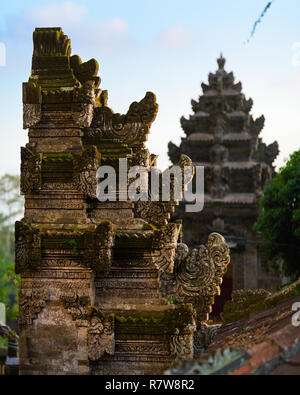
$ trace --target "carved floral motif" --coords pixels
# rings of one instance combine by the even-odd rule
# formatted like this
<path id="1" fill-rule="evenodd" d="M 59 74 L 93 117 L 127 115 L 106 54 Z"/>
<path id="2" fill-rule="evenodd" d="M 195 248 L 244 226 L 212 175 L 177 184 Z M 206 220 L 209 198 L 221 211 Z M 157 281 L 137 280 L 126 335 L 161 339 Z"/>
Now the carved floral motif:
<path id="1" fill-rule="evenodd" d="M 41 105 L 39 104 L 33 104 L 23 103 L 23 129 L 26 129 L 35 126 L 41 119 Z"/>
<path id="2" fill-rule="evenodd" d="M 19 318 L 19 325 L 24 326 L 31 325 L 41 311 L 46 305 L 48 298 L 48 291 L 36 289 L 30 290 L 21 289 L 19 293 L 19 307 L 20 311 Z"/>
<path id="3" fill-rule="evenodd" d="M 61 295 L 60 299 L 64 307 L 72 317 L 72 319 L 76 322 L 78 326 L 87 326 L 88 315 L 89 313 L 88 308 L 90 300 L 87 296 L 79 296 L 75 290 L 67 294 Z"/>
<path id="4" fill-rule="evenodd" d="M 171 338 L 170 347 L 170 351 L 172 355 L 174 355 L 177 360 L 189 360 L 193 359 L 193 330 L 189 333 L 180 333 L 178 330 Z"/>

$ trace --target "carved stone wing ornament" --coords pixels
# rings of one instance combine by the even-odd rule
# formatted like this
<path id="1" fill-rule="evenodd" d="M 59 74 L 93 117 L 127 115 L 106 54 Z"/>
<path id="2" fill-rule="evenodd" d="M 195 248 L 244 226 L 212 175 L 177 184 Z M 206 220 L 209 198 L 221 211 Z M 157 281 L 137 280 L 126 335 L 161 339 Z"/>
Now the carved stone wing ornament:
<path id="1" fill-rule="evenodd" d="M 214 302 L 214 297 L 220 294 L 220 286 L 230 261 L 229 250 L 224 238 L 220 235 L 216 233 L 212 233 L 209 237 L 207 244 L 197 249 L 189 250 L 185 244 L 179 244 L 176 251 L 175 262 L 175 269 L 173 275 L 162 275 L 161 282 L 163 296 L 169 298 L 173 297 L 184 303 L 192 303 L 197 312 L 197 321 L 199 323 L 208 319 L 208 315 Z"/>

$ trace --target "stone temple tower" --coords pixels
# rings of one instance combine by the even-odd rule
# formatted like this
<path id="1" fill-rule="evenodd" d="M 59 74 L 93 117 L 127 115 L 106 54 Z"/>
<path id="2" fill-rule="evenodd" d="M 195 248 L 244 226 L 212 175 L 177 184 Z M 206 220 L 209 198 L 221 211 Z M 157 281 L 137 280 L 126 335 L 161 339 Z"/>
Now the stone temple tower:
<path id="1" fill-rule="evenodd" d="M 178 217 L 183 218 L 184 230 L 183 240 L 190 245 L 198 246 L 199 240 L 205 240 L 208 234 L 213 230 L 231 238 L 231 267 L 224 282 L 223 296 L 235 289 L 260 288 L 272 289 L 278 281 L 278 276 L 268 270 L 263 256 L 260 252 L 256 243 L 257 236 L 252 229 L 258 215 L 259 207 L 258 203 L 266 186 L 274 174 L 273 163 L 279 152 L 277 142 L 267 146 L 260 137 L 265 121 L 264 116 L 254 120 L 250 113 L 253 103 L 252 99 L 247 100 L 242 92 L 242 83 L 235 83 L 233 72 L 227 73 L 224 68 L 225 60 L 222 55 L 218 60 L 218 71 L 209 74 L 209 84 L 202 84 L 203 94 L 198 101 L 192 100 L 192 107 L 194 114 L 187 118 L 181 117 L 181 125 L 186 135 L 178 147 L 171 142 L 169 144 L 169 156 L 172 162 L 176 163 L 181 154 L 186 154 L 191 158 L 194 164 L 205 167 L 205 203 L 204 210 L 196 215 L 184 212 L 183 205 L 179 208 Z"/>

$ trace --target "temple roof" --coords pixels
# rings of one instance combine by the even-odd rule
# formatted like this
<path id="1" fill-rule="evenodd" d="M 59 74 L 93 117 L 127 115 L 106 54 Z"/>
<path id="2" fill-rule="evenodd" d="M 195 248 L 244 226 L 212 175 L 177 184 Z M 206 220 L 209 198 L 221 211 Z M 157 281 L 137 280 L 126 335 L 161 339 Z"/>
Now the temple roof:
<path id="1" fill-rule="evenodd" d="M 231 302 L 231 317 L 237 317 L 226 321 L 219 329 L 215 329 L 214 339 L 205 352 L 192 361 L 184 362 L 176 368 L 169 371 L 169 374 L 226 375 L 276 375 L 299 374 L 300 358 L 300 327 L 294 324 L 297 318 L 296 309 L 292 309 L 299 302 L 300 280 L 278 292 L 271 294 L 263 290 L 235 291 L 240 294 L 240 298 Z M 210 326 L 211 330 L 213 335 L 214 326 Z"/>

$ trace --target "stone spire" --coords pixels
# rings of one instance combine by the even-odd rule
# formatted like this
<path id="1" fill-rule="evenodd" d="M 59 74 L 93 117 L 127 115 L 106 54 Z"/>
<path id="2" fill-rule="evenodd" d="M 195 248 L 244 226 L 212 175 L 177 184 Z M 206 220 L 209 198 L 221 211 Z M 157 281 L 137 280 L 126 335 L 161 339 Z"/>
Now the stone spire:
<path id="1" fill-rule="evenodd" d="M 230 195 L 240 200 L 244 197 L 256 201 L 262 194 L 264 188 L 274 173 L 273 163 L 278 154 L 278 146 L 276 142 L 268 146 L 264 144 L 259 136 L 264 126 L 264 116 L 254 120 L 250 113 L 253 103 L 252 99 L 247 100 L 242 92 L 242 86 L 240 82 L 236 83 L 232 72 L 228 73 L 224 68 L 225 60 L 221 54 L 217 61 L 219 67 L 217 71 L 209 74 L 208 84 L 202 83 L 203 94 L 199 97 L 198 101 L 192 100 L 192 107 L 194 114 L 187 118 L 181 117 L 181 125 L 186 135 L 183 139 L 180 147 L 176 147 L 173 143 L 169 143 L 169 157 L 174 164 L 180 154 L 185 153 L 191 157 L 194 162 L 205 166 L 206 174 L 206 190 L 207 197 L 223 199 L 225 195 Z M 238 175 L 242 170 L 248 174 L 248 180 Z M 219 188 L 220 194 L 215 192 Z"/>
<path id="2" fill-rule="evenodd" d="M 256 220 L 258 213 L 258 203 L 266 186 L 275 173 L 273 163 L 279 152 L 277 141 L 267 146 L 260 137 L 265 121 L 264 115 L 255 120 L 251 114 L 253 99 L 247 99 L 242 92 L 242 84 L 235 81 L 233 73 L 225 71 L 225 59 L 222 54 L 217 60 L 218 68 L 215 73 L 210 73 L 208 77 L 208 84 L 202 83 L 203 94 L 197 99 L 191 101 L 193 113 L 188 119 L 182 117 L 180 121 L 185 135 L 179 147 L 169 142 L 169 157 L 174 164 L 182 154 L 188 155 L 195 165 L 204 166 L 205 170 L 205 206 L 203 211 L 197 215 L 190 215 L 179 209 L 178 216 L 184 219 L 184 241 L 194 245 L 198 244 L 199 236 L 203 241 L 211 231 L 219 231 L 224 235 L 229 235 L 246 238 L 253 240 L 256 236 L 252 231 L 252 227 Z M 256 266 L 253 270 L 249 269 L 251 265 L 246 263 L 240 271 L 236 270 L 234 274 L 233 286 L 242 288 L 248 285 L 255 288 L 259 279 L 256 258 L 252 256 L 252 266 L 254 261 Z M 237 267 L 242 263 L 237 263 Z"/>

